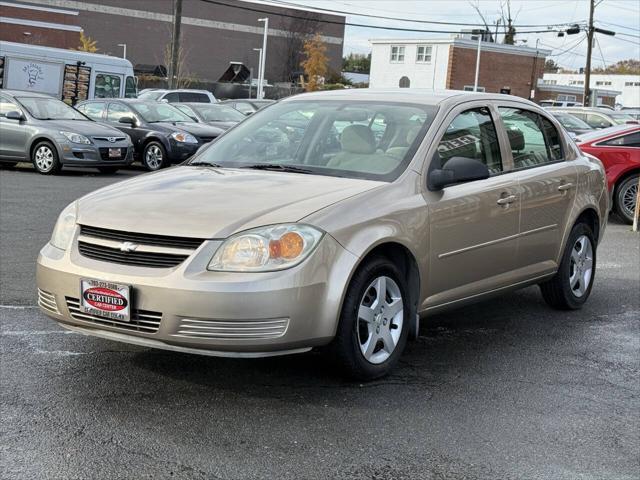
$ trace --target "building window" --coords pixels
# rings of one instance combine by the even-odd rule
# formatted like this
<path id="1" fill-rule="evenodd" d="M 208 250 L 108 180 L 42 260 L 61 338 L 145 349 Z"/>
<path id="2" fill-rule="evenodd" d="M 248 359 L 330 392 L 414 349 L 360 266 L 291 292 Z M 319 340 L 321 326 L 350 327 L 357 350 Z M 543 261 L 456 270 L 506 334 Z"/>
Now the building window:
<path id="1" fill-rule="evenodd" d="M 421 63 L 430 63 L 432 58 L 432 46 L 422 45 L 418 45 L 417 48 L 416 58 L 416 62 Z"/>
<path id="2" fill-rule="evenodd" d="M 474 88 L 474 86 L 470 85 L 465 85 L 463 88 L 464 91 L 471 91 L 471 92 L 475 91 Z M 477 88 L 477 92 L 485 92 L 485 87 L 479 86 Z"/>
<path id="3" fill-rule="evenodd" d="M 640 86 L 640 82 L 625 82 L 624 86 Z"/>
<path id="4" fill-rule="evenodd" d="M 612 84 L 612 82 L 610 81 L 596 81 L 596 86 L 611 86 Z"/>
<path id="5" fill-rule="evenodd" d="M 557 85 L 557 80 L 548 79 L 544 79 L 543 82 L 543 84 L 550 85 Z"/>
<path id="6" fill-rule="evenodd" d="M 569 83 L 569 85 L 584 85 L 584 80 L 570 80 Z"/>
<path id="7" fill-rule="evenodd" d="M 562 102 L 573 102 L 577 101 L 577 99 L 576 95 L 559 94 L 558 96 L 557 94 L 557 101 Z"/>
<path id="8" fill-rule="evenodd" d="M 402 88 L 409 88 L 410 86 L 410 79 L 406 76 L 404 76 L 400 78 L 399 83 L 399 87 Z"/>
<path id="9" fill-rule="evenodd" d="M 391 46 L 391 56 L 390 58 L 391 62 L 395 62 L 400 63 L 404 62 L 405 54 L 405 46 L 401 46 L 393 45 L 395 46 Z"/>

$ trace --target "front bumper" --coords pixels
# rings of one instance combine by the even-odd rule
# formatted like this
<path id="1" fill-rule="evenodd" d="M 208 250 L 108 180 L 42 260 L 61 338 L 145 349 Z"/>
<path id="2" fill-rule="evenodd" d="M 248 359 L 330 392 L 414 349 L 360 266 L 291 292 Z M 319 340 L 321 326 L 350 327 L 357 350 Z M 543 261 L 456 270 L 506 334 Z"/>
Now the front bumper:
<path id="1" fill-rule="evenodd" d="M 173 139 L 170 139 L 169 144 L 170 148 L 168 152 L 169 159 L 171 163 L 179 163 L 186 160 L 196 153 L 196 151 L 204 144 L 200 142 L 195 144 L 189 143 L 178 142 Z"/>
<path id="2" fill-rule="evenodd" d="M 64 326 L 87 334 L 150 347 L 221 356 L 265 356 L 298 352 L 329 343 L 335 334 L 344 291 L 358 258 L 343 248 L 329 235 L 325 235 L 315 251 L 301 265 L 279 272 L 253 273 L 228 273 L 207 271 L 206 266 L 221 242 L 207 241 L 179 266 L 172 268 L 152 268 L 123 265 L 95 260 L 82 256 L 77 249 L 77 237 L 70 249 L 62 251 L 48 244 L 41 250 L 37 264 L 37 281 L 40 310 Z M 103 280 L 132 286 L 132 323 L 123 325 L 78 314 L 79 285 L 82 278 Z M 136 328 L 137 317 L 143 320 L 143 328 Z M 152 331 L 144 326 L 153 325 L 156 318 L 157 330 Z"/>
<path id="3" fill-rule="evenodd" d="M 94 143 L 86 145 L 67 142 L 59 142 L 58 149 L 61 163 L 66 166 L 90 167 L 111 166 L 129 166 L 133 161 L 133 144 L 122 142 L 110 143 L 104 142 Z M 117 149 L 121 151 L 120 156 L 116 158 L 109 157 L 109 149 Z"/>

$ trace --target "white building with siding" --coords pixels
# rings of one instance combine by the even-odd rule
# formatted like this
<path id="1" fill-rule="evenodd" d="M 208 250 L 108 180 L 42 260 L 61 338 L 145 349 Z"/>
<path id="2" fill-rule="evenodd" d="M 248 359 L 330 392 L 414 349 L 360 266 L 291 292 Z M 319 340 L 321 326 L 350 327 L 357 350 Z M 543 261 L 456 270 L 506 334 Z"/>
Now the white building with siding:
<path id="1" fill-rule="evenodd" d="M 616 103 L 625 107 L 636 108 L 640 108 L 640 75 L 599 74 L 591 74 L 590 88 L 596 89 L 616 90 L 622 93 L 616 97 Z M 584 88 L 585 74 L 545 73 L 542 80 L 543 85 L 556 85 L 578 87 Z"/>

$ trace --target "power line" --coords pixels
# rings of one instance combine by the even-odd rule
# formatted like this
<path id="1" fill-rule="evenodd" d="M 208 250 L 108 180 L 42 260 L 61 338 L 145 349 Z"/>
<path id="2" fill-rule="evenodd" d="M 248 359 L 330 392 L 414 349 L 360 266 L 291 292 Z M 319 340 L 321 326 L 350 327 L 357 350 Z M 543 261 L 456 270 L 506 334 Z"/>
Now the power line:
<path id="1" fill-rule="evenodd" d="M 638 28 L 634 28 L 618 24 L 614 23 L 607 22 L 599 20 L 596 20 L 597 23 L 614 26 L 616 27 L 630 30 L 640 32 L 640 29 Z"/>
<path id="2" fill-rule="evenodd" d="M 331 14 L 338 14 L 356 16 L 379 19 L 416 23 L 453 26 L 462 26 L 485 27 L 485 23 L 471 23 L 457 22 L 435 21 L 403 18 L 353 12 L 354 11 L 345 11 L 334 9 L 328 9 L 320 7 L 311 7 L 315 10 Z M 519 28 L 524 28 L 557 27 L 562 26 L 571 25 L 581 22 L 579 21 L 560 23 L 549 25 L 545 24 L 523 25 L 514 25 Z M 282 0 L 267 0 L 271 3 L 292 7 L 300 7 L 300 4 L 295 3 Z"/>
<path id="3" fill-rule="evenodd" d="M 224 3 L 217 0 L 199 0 L 202 2 L 226 7 L 251 11 L 263 14 L 273 15 L 288 18 L 299 19 L 307 21 L 312 20 L 319 23 L 339 25 L 340 26 L 349 26 L 374 29 L 420 33 L 459 34 L 460 30 L 435 30 L 417 29 L 398 27 L 392 27 L 377 25 L 369 25 L 360 23 L 335 21 L 326 19 L 314 19 L 307 17 L 284 13 L 275 12 L 271 10 L 249 7 L 246 4 L 242 5 Z M 519 31 L 518 34 L 545 33 L 556 33 L 565 30 L 561 29 L 548 28 L 543 30 L 535 30 Z"/>

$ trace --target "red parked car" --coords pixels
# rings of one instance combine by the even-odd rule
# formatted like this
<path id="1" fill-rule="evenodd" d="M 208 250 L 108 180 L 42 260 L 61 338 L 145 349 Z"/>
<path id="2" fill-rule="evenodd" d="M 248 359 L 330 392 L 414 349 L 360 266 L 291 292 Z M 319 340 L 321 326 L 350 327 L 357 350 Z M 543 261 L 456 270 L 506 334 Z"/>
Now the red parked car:
<path id="1" fill-rule="evenodd" d="M 640 176 L 640 126 L 634 125 L 621 125 L 580 135 L 575 140 L 582 151 L 594 155 L 602 161 L 606 171 L 609 189 L 612 196 L 614 210 L 621 218 L 632 224 L 638 189 L 638 183 Z"/>

